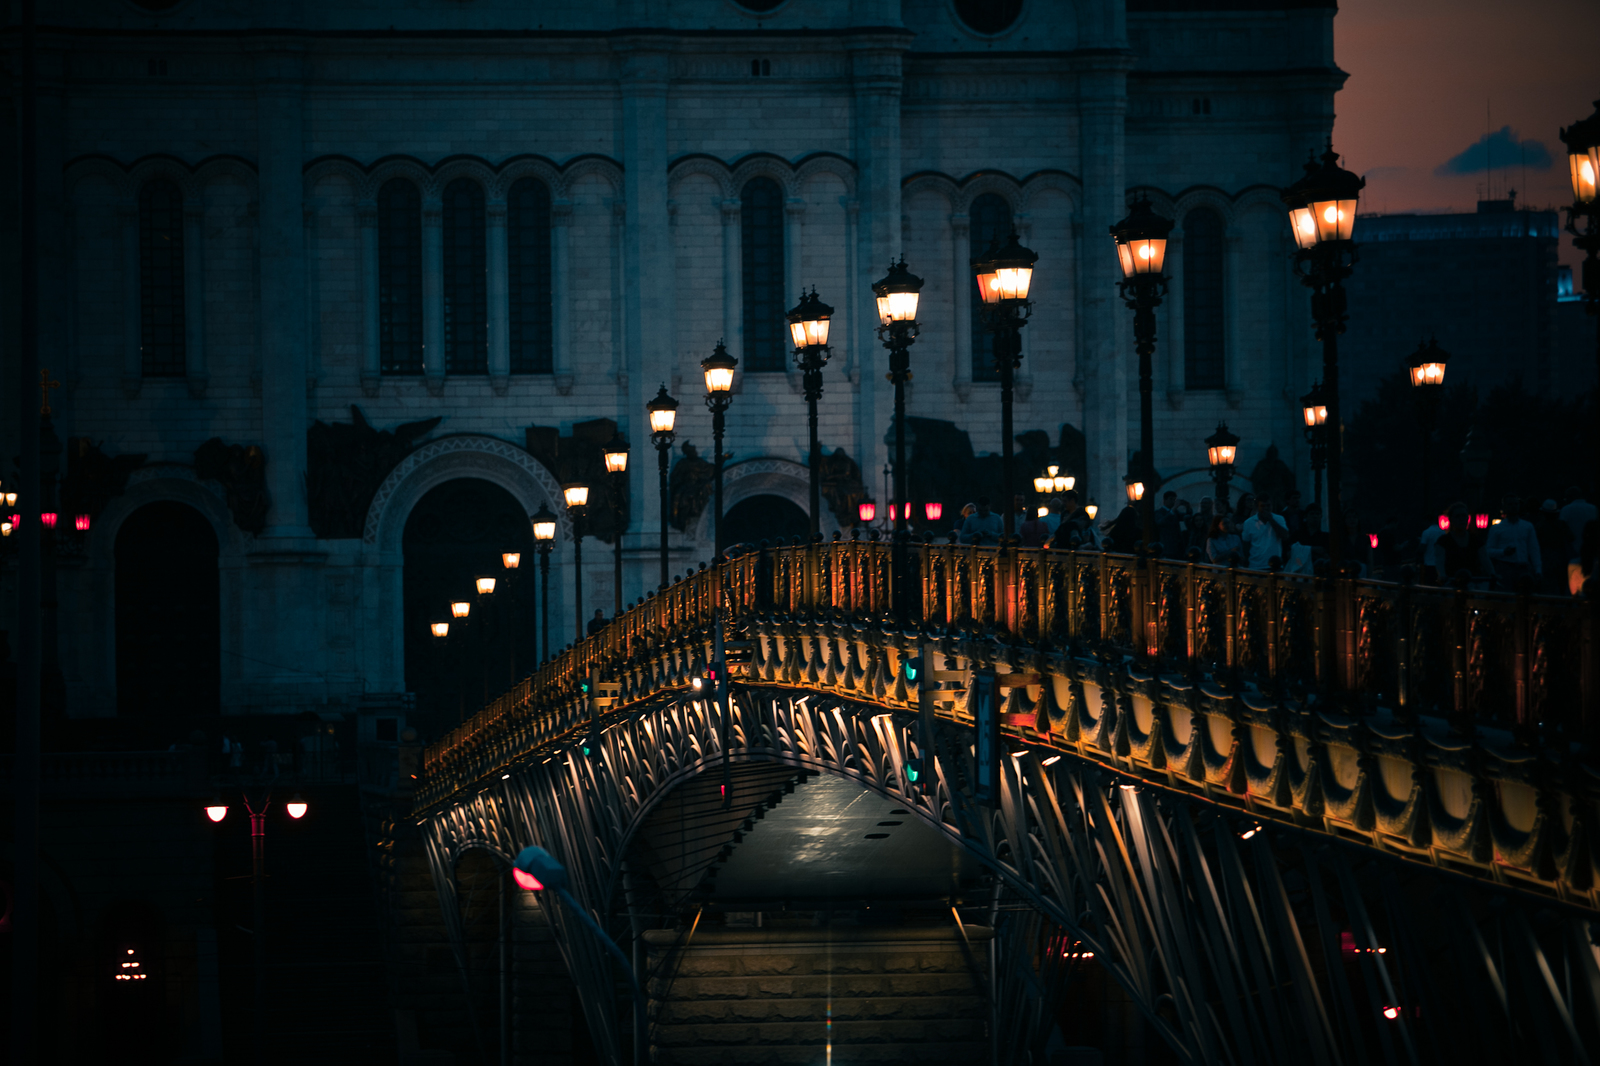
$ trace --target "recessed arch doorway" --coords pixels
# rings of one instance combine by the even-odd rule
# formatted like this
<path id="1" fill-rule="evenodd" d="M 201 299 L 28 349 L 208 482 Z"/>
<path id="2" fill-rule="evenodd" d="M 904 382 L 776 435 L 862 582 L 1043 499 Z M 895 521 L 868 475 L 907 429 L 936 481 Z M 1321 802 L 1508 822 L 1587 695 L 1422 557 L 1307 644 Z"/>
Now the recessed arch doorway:
<path id="1" fill-rule="evenodd" d="M 115 544 L 115 643 L 117 706 L 119 716 L 174 723 L 219 714 L 221 699 L 221 625 L 217 535 L 208 520 L 195 508 L 173 500 L 158 500 L 137 508 L 118 528 Z"/>

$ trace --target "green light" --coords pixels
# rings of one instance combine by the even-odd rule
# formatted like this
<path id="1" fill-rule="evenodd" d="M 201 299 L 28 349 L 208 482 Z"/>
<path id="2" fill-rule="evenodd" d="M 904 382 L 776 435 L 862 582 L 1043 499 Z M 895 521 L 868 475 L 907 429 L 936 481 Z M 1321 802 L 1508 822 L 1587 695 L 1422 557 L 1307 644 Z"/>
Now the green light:
<path id="1" fill-rule="evenodd" d="M 919 782 L 922 776 L 922 759 L 912 759 L 907 761 L 906 766 L 907 778 L 910 783 L 915 784 Z"/>
<path id="2" fill-rule="evenodd" d="M 904 672 L 906 681 L 910 683 L 916 683 L 922 669 L 922 661 L 921 657 L 912 657 L 904 660 Z"/>

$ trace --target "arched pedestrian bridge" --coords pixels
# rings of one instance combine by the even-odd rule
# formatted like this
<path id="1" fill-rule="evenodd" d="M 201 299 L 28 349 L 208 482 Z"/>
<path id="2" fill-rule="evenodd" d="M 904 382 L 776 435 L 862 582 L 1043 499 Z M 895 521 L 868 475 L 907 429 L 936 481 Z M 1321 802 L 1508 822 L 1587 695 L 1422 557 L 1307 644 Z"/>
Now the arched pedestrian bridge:
<path id="1" fill-rule="evenodd" d="M 831 776 L 944 840 L 992 885 L 974 922 L 972 881 L 942 882 L 946 949 L 968 956 L 987 1015 L 970 1047 L 947 1016 L 900 1028 L 829 1020 L 837 1038 L 944 1042 L 916 1061 L 1041 1062 L 1061 1002 L 1093 968 L 1118 987 L 1170 1051 L 1149 1061 L 1336 1064 L 1506 1061 L 1591 1062 L 1600 1043 L 1595 826 L 1600 719 L 1599 616 L 1592 601 L 1265 573 L 1111 554 L 911 545 L 898 565 L 888 542 L 848 540 L 752 550 L 675 582 L 563 654 L 427 751 L 415 802 L 448 923 L 458 921 L 451 870 L 466 850 L 484 848 L 504 859 L 537 842 L 569 866 L 577 899 L 635 953 L 651 985 L 651 1062 L 704 1059 L 694 1040 L 721 1040 L 720 1062 L 790 1060 L 737 1055 L 789 1039 L 770 1015 L 744 1014 L 746 1025 L 673 1027 L 673 984 L 718 876 L 759 840 L 775 856 L 765 819 Z M 560 906 L 541 899 L 580 994 L 598 1050 L 615 1062 L 633 1061 L 630 1013 L 603 950 Z M 715 662 L 720 628 L 730 682 L 726 700 L 692 684 Z M 906 663 L 917 657 L 924 675 L 908 688 Z"/>

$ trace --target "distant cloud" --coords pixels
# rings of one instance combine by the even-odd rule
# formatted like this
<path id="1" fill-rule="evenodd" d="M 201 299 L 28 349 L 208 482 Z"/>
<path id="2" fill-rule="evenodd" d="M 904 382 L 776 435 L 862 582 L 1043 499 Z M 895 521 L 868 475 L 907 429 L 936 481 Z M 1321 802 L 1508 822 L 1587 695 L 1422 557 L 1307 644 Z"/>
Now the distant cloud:
<path id="1" fill-rule="evenodd" d="M 1444 177 L 1470 175 L 1485 171 L 1491 164 L 1497 168 L 1522 167 L 1535 170 L 1549 170 L 1554 163 L 1544 143 L 1534 140 L 1519 140 L 1508 125 L 1499 130 L 1479 138 L 1477 142 L 1449 160 L 1435 168 L 1435 176 Z"/>

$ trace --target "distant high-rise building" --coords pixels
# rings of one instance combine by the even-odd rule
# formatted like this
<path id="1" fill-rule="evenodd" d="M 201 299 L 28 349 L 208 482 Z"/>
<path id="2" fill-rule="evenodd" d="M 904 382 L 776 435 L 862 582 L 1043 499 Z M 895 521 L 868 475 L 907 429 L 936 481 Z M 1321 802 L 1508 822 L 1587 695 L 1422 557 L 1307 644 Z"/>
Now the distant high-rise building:
<path id="1" fill-rule="evenodd" d="M 1345 396 L 1353 405 L 1374 396 L 1380 378 L 1402 371 L 1419 341 L 1433 336 L 1450 355 L 1448 384 L 1470 382 L 1483 391 L 1517 380 L 1529 392 L 1549 396 L 1571 388 L 1563 369 L 1572 357 L 1557 340 L 1557 257 L 1561 231 L 1557 212 L 1517 209 L 1513 199 L 1480 201 L 1474 214 L 1405 214 L 1359 217 L 1353 230 L 1361 258 L 1348 285 L 1350 322 L 1341 344 L 1341 378 Z"/>

